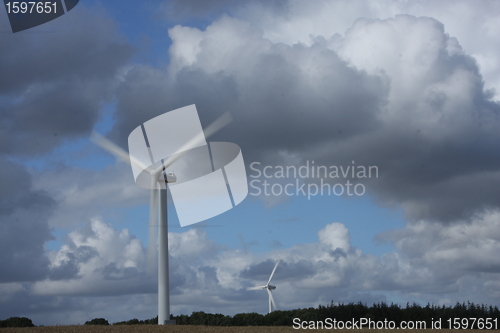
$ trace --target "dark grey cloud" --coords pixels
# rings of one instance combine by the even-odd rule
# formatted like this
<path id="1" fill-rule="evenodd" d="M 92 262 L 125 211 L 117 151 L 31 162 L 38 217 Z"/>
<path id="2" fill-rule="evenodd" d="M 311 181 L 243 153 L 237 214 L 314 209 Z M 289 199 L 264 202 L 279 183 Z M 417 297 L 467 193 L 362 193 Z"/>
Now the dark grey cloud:
<path id="1" fill-rule="evenodd" d="M 77 246 L 70 240 L 68 240 L 68 246 L 70 250 L 62 261 L 57 265 L 53 265 L 50 269 L 48 277 L 49 280 L 64 280 L 81 278 L 79 271 L 79 264 L 86 263 L 93 258 L 99 255 L 96 249 L 92 247 L 83 245 Z M 114 268 L 114 273 L 120 269 L 115 267 L 117 265 L 111 266 L 111 264 L 101 269 L 104 278 L 110 277 Z M 116 279 L 116 273 L 114 277 Z"/>
<path id="2" fill-rule="evenodd" d="M 207 125 L 225 111 L 230 111 L 234 119 L 232 124 L 210 139 L 215 141 L 219 138 L 232 137 L 244 149 L 246 161 L 275 156 L 277 151 L 301 152 L 334 139 L 343 140 L 374 129 L 377 122 L 376 117 L 380 107 L 385 101 L 386 88 L 380 79 L 351 68 L 332 51 L 318 44 L 311 48 L 299 45 L 292 47 L 274 44 L 267 53 L 258 56 L 247 83 L 242 85 L 235 76 L 223 70 L 211 74 L 199 68 L 184 68 L 177 72 L 173 82 L 167 79 L 167 72 L 149 67 L 138 67 L 128 73 L 126 80 L 119 89 L 118 118 L 114 133 L 116 139 L 124 145 L 131 130 L 141 123 L 167 111 L 190 104 L 196 104 L 203 125 Z M 299 67 L 297 61 L 304 58 L 308 61 L 321 60 L 326 62 L 320 80 L 312 85 L 306 74 Z"/>
<path id="3" fill-rule="evenodd" d="M 49 221 L 58 205 L 58 198 L 38 184 L 41 174 L 35 171 L 29 172 L 16 158 L 40 157 L 62 143 L 79 136 L 87 136 L 97 120 L 103 103 L 111 101 L 120 70 L 130 59 L 133 49 L 118 32 L 116 26 L 100 9 L 89 8 L 83 4 L 69 14 L 47 24 L 24 32 L 13 34 L 7 26 L 1 25 L 0 42 L 0 115 L 0 260 L 1 318 L 29 314 L 36 324 L 43 324 L 47 317 L 56 313 L 63 314 L 51 324 L 71 320 L 74 311 L 79 311 L 86 301 L 50 295 L 39 295 L 33 292 L 34 286 L 41 281 L 65 282 L 81 279 L 80 265 L 88 262 L 92 256 L 92 249 L 84 246 L 74 246 L 60 262 L 52 258 L 45 248 L 46 242 L 54 239 Z M 0 21 L 7 22 L 5 11 L 0 9 Z M 114 291 L 109 287 L 99 291 L 99 295 Z"/>
<path id="4" fill-rule="evenodd" d="M 79 277 L 78 276 L 78 262 L 76 256 L 72 255 L 68 255 L 68 259 L 62 264 L 51 269 L 47 277 L 52 280 L 65 280 Z"/>
<path id="5" fill-rule="evenodd" d="M 139 274 L 137 269 L 133 267 L 118 267 L 115 263 L 111 263 L 99 270 L 102 274 L 104 279 L 109 280 L 120 280 L 136 278 Z"/>
<path id="6" fill-rule="evenodd" d="M 433 19 L 400 16 L 389 20 L 358 20 L 343 37 L 319 38 L 310 46 L 299 44 L 291 46 L 270 42 L 248 24 L 224 16 L 202 32 L 189 28 L 176 27 L 170 30 L 172 41 L 170 70 L 165 70 L 144 66 L 131 69 L 119 91 L 118 119 L 113 135 L 124 146 L 131 130 L 144 121 L 169 110 L 196 103 L 204 126 L 224 111 L 230 111 L 235 119 L 231 125 L 214 136 L 213 141 L 221 138 L 238 143 L 242 148 L 247 165 L 253 161 L 274 165 L 302 165 L 308 160 L 320 165 L 351 165 L 378 166 L 379 178 L 364 180 L 369 193 L 382 205 L 402 207 L 410 220 L 427 219 L 438 221 L 452 221 L 469 218 L 477 211 L 500 206 L 500 189 L 499 182 L 500 158 L 496 151 L 500 136 L 496 129 L 500 123 L 500 107 L 484 89 L 481 74 L 475 60 L 463 52 L 456 40 L 447 35 L 442 24 Z M 379 40 L 380 47 L 370 46 Z M 391 30 L 392 25 L 402 29 Z"/>
<path id="7" fill-rule="evenodd" d="M 45 278 L 49 269 L 49 261 L 44 252 L 45 243 L 53 238 L 47 220 L 57 203 L 43 191 L 32 190 L 32 177 L 22 165 L 15 163 L 4 158 L 0 158 L 0 189 L 0 260 L 2 268 L 0 272 L 0 282 L 27 281 L 34 281 Z"/>
<path id="8" fill-rule="evenodd" d="M 100 106 L 111 98 L 119 69 L 125 65 L 133 50 L 119 34 L 114 24 L 99 9 L 82 6 L 59 19 L 28 31 L 13 34 L 7 32 L 0 34 L 1 52 L 0 59 L 0 110 L 0 155 L 5 156 L 18 156 L 25 157 L 40 156 L 69 139 L 88 134 L 98 119 Z M 35 188 L 32 177 L 23 166 L 1 157 L 0 223 L 2 263 L 5 268 L 0 274 L 1 281 L 33 281 L 44 278 L 63 279 L 75 276 L 76 272 L 75 262 L 71 258 L 63 264 L 50 270 L 44 247 L 45 242 L 52 239 L 48 222 L 56 205 L 54 197 L 46 191 Z M 0 11 L 3 19 L 6 12 Z"/>
<path id="9" fill-rule="evenodd" d="M 166 0 L 160 7 L 163 14 L 169 21 L 179 22 L 183 20 L 195 19 L 206 20 L 209 18 L 214 18 L 225 13 L 231 13 L 240 11 L 249 5 L 256 5 L 261 6 L 277 14 L 286 10 L 288 4 L 287 0 L 234 0 Z"/>
<path id="10" fill-rule="evenodd" d="M 57 251 L 49 251 L 50 269 L 46 279 L 38 280 L 32 287 L 33 294 L 41 295 L 88 296 L 110 296 L 124 294 L 145 294 L 155 292 L 156 276 L 146 271 L 146 251 L 139 240 L 130 234 L 128 230 L 115 230 L 109 225 L 95 218 L 93 221 L 72 232 L 66 237 L 64 245 Z"/>
<path id="11" fill-rule="evenodd" d="M 75 262 L 71 259 L 50 271 L 49 260 L 45 254 L 44 243 L 53 239 L 48 222 L 57 204 L 52 194 L 35 186 L 33 176 L 22 165 L 11 161 L 10 157 L 30 157 L 42 155 L 69 139 L 88 134 L 97 120 L 103 103 L 111 99 L 119 71 L 128 61 L 133 51 L 132 47 L 119 34 L 114 23 L 100 10 L 82 5 L 67 15 L 37 28 L 14 34 L 6 32 L 0 34 L 0 46 L 2 50 L 0 57 L 0 132 L 0 161 L 2 173 L 0 177 L 0 214 L 2 270 L 0 277 L 1 282 L 16 281 L 34 281 L 45 278 L 62 279 L 76 276 Z M 0 11 L 1 19 L 5 21 L 5 11 Z"/>
<path id="12" fill-rule="evenodd" d="M 127 63 L 133 51 L 132 47 L 120 36 L 114 23 L 97 8 L 91 8 L 81 5 L 78 9 L 42 26 L 20 33 L 1 33 L 0 38 L 2 53 L 0 57 L 0 77 L 5 78 L 0 81 L 0 111 L 2 115 L 0 122 L 0 153 L 26 156 L 48 152 L 66 139 L 88 134 L 98 118 L 100 108 L 104 102 L 111 100 L 118 71 Z"/>
<path id="13" fill-rule="evenodd" d="M 301 260 L 300 261 L 289 263 L 285 261 L 281 261 L 277 268 L 273 277 L 273 281 L 281 281 L 301 279 L 312 277 L 315 273 L 315 269 L 311 261 Z M 250 280 L 257 285 L 264 285 L 268 280 L 276 262 L 276 261 L 270 259 L 263 262 L 257 263 L 241 271 L 240 275 L 241 278 Z"/>
<path id="14" fill-rule="evenodd" d="M 199 110 L 200 118 L 203 124 L 208 124 L 222 114 L 227 109 L 227 105 L 237 101 L 237 93 L 234 80 L 223 73 L 211 76 L 206 75 L 203 71 L 183 71 L 182 75 L 178 75 L 178 81 L 174 84 L 167 80 L 167 73 L 162 70 L 149 67 L 145 65 L 135 67 L 128 72 L 125 80 L 117 90 L 118 103 L 117 108 L 117 122 L 110 136 L 123 147 L 127 147 L 127 140 L 129 133 L 140 124 L 154 117 L 171 110 L 197 102 L 204 105 L 203 110 Z M 197 81 L 201 84 L 192 84 Z"/>
<path id="15" fill-rule="evenodd" d="M 199 272 L 202 273 L 202 278 L 206 289 L 207 288 L 216 288 L 220 286 L 220 282 L 218 278 L 217 279 L 217 274 L 216 267 L 210 266 L 203 266 L 199 268 Z"/>
<path id="16" fill-rule="evenodd" d="M 204 1 L 196 0 L 180 1 L 174 0 L 172 1 L 165 1 L 162 6 L 162 7 L 167 18 L 180 18 L 185 19 L 191 17 L 201 17 L 211 13 L 219 13 L 235 2 L 234 0 L 212 0 Z"/>

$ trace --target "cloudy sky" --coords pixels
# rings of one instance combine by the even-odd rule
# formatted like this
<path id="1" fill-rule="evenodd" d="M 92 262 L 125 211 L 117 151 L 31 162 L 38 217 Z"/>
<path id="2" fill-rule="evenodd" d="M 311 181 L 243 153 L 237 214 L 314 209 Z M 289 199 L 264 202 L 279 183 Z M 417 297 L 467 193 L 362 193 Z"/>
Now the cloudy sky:
<path id="1" fill-rule="evenodd" d="M 112 1 L 82 0 L 72 11 L 49 23 L 15 34 L 11 32 L 4 6 L 0 11 L 0 319 L 27 315 L 36 325 L 77 324 L 99 316 L 114 322 L 134 318 L 145 319 L 157 316 L 156 277 L 147 270 L 149 192 L 135 185 L 130 167 L 92 144 L 88 137 L 94 129 L 126 149 L 128 134 L 141 123 L 170 110 L 196 103 L 203 127 L 228 110 L 235 120 L 211 139 L 237 143 L 243 151 L 249 183 L 254 181 L 244 202 L 228 212 L 195 225 L 180 228 L 174 205 L 169 202 L 171 307 L 173 315 L 200 311 L 228 314 L 267 311 L 267 293 L 245 288 L 265 284 L 276 260 L 282 259 L 274 278 L 276 303 L 283 310 L 339 302 L 413 302 L 451 305 L 464 301 L 500 305 L 500 83 L 500 58 L 498 54 L 500 1 L 332 1 L 320 0 L 238 1 L 234 0 Z M 274 177 L 278 166 L 297 167 L 309 165 L 343 168 L 376 167 L 377 173 L 365 178 L 351 175 L 318 178 Z M 346 190 L 342 195 L 295 191 L 301 186 L 313 190 L 322 186 Z M 357 186 L 358 194 L 347 195 L 347 182 Z M 268 196 L 264 191 L 264 180 L 276 190 Z M 293 196 L 277 192 L 289 183 Z"/>

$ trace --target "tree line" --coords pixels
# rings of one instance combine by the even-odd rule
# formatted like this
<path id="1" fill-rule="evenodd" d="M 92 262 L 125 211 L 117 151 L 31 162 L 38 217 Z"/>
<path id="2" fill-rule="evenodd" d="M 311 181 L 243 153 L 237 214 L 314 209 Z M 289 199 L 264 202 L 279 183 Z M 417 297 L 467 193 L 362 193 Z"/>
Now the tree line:
<path id="1" fill-rule="evenodd" d="M 332 301 L 329 305 L 313 308 L 277 311 L 264 315 L 257 313 L 243 313 L 232 316 L 217 314 L 206 313 L 202 311 L 194 312 L 190 315 L 171 315 L 170 319 L 176 320 L 177 325 L 235 326 L 292 326 L 294 318 L 298 318 L 302 321 L 324 322 L 327 318 L 345 322 L 365 318 L 375 321 L 382 321 L 386 320 L 394 321 L 398 327 L 402 321 L 424 321 L 429 329 L 433 323 L 440 318 L 442 324 L 441 328 L 448 328 L 449 323 L 453 324 L 455 318 L 469 318 L 496 319 L 500 328 L 500 311 L 497 306 L 477 305 L 471 302 L 463 303 L 457 303 L 453 306 L 440 306 L 428 304 L 424 306 L 414 303 L 407 303 L 404 307 L 394 303 L 388 304 L 384 302 L 376 303 L 371 306 L 361 303 L 336 304 Z M 134 319 L 113 324 L 115 325 L 157 324 L 157 317 L 143 321 Z"/>
<path id="2" fill-rule="evenodd" d="M 394 303 L 388 304 L 384 302 L 376 303 L 371 306 L 361 303 L 336 304 L 332 302 L 325 306 L 321 305 L 315 308 L 275 311 L 265 315 L 257 313 L 242 313 L 231 316 L 227 315 L 206 313 L 202 311 L 194 312 L 190 315 L 171 315 L 170 319 L 175 320 L 177 325 L 235 326 L 293 326 L 295 317 L 302 321 L 315 322 L 325 321 L 329 319 L 346 322 L 364 318 L 376 321 L 391 320 L 398 326 L 402 322 L 416 321 L 425 322 L 429 329 L 434 321 L 440 320 L 442 324 L 441 328 L 450 328 L 449 324 L 453 325 L 456 318 L 472 318 L 495 321 L 498 325 L 497 330 L 500 325 L 500 311 L 497 306 L 479 305 L 470 302 L 464 303 L 457 303 L 453 306 L 440 306 L 428 304 L 424 306 L 414 303 L 407 303 L 404 307 Z M 22 317 L 12 317 L 5 320 L 0 320 L 0 327 L 29 327 L 34 326 L 30 318 Z M 157 325 L 158 317 L 144 320 L 133 319 L 112 324 L 114 325 Z M 86 322 L 85 325 L 110 325 L 105 318 L 95 318 Z"/>
<path id="3" fill-rule="evenodd" d="M 4 320 L 0 320 L 0 328 L 9 327 L 33 327 L 35 326 L 32 321 L 31 319 L 24 317 L 11 317 L 9 318 Z"/>

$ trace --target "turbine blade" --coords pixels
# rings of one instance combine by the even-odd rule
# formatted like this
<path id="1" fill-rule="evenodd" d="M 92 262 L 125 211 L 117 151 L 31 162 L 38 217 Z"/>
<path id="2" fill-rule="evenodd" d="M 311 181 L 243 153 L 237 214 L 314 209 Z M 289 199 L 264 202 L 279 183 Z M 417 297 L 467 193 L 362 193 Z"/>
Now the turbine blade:
<path id="1" fill-rule="evenodd" d="M 229 112 L 225 112 L 223 115 L 218 118 L 204 129 L 202 133 L 200 133 L 192 138 L 172 155 L 166 159 L 164 163 L 154 170 L 155 171 L 151 174 L 156 176 L 158 173 L 167 168 L 183 155 L 183 153 L 190 149 L 194 148 L 200 140 L 205 139 L 211 136 L 231 122 L 232 122 L 232 117 Z"/>
<path id="2" fill-rule="evenodd" d="M 277 309 L 277 307 L 272 294 L 271 290 L 267 289 L 270 301 L 270 303 L 272 306 L 272 307 L 271 306 L 270 308 L 270 312 L 272 312 L 272 308 L 273 306 L 276 311 Z"/>
<path id="3" fill-rule="evenodd" d="M 129 155 L 129 153 L 124 150 L 120 147 L 108 139 L 97 132 L 93 131 L 90 137 L 91 141 L 98 145 L 103 149 L 107 151 L 123 161 L 127 163 L 131 163 L 141 169 L 146 169 L 149 168 L 137 159 Z"/>
<path id="4" fill-rule="evenodd" d="M 269 285 L 272 279 L 278 265 L 279 265 L 280 261 L 281 260 L 278 260 L 275 265 L 268 281 L 267 285 Z"/>
<path id="5" fill-rule="evenodd" d="M 250 287 L 246 289 L 248 290 L 258 290 L 265 289 L 268 287 L 266 286 L 258 286 L 254 287 Z"/>
<path id="6" fill-rule="evenodd" d="M 149 211 L 149 233 L 148 256 L 147 269 L 150 274 L 154 274 L 156 265 L 156 254 L 157 256 L 156 242 L 157 218 L 158 205 L 159 197 L 158 193 L 159 189 L 154 177 L 151 177 L 152 181 L 151 182 L 150 213 Z"/>
<path id="7" fill-rule="evenodd" d="M 229 112 L 226 112 L 209 125 L 203 130 L 204 132 L 205 138 L 208 138 L 227 125 L 232 122 L 233 118 Z"/>

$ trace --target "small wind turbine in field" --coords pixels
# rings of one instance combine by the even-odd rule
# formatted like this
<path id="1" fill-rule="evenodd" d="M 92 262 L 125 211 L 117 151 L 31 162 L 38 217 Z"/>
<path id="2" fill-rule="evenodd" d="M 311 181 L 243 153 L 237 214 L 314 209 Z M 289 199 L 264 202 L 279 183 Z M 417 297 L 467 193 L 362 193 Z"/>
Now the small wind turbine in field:
<path id="1" fill-rule="evenodd" d="M 281 260 L 278 260 L 275 265 L 270 276 L 268 281 L 266 285 L 262 286 L 251 287 L 246 290 L 257 290 L 266 289 L 268 293 L 269 301 L 269 312 L 270 314 L 273 310 L 278 310 L 271 291 L 276 289 L 276 286 L 270 285 L 272 279 L 278 265 L 279 265 L 280 261 Z"/>
<path id="2" fill-rule="evenodd" d="M 154 268 L 154 259 L 156 251 L 154 230 L 158 224 L 158 325 L 173 324 L 170 320 L 168 246 L 167 183 L 172 194 L 181 226 L 192 224 L 220 214 L 241 202 L 248 193 L 244 163 L 238 146 L 230 143 L 208 143 L 204 140 L 233 120 L 228 112 L 224 114 L 203 130 L 201 126 L 195 106 L 191 106 L 171 111 L 152 119 L 135 129 L 129 136 L 129 153 L 102 136 L 94 132 L 91 137 L 92 141 L 124 161 L 131 164 L 135 180 L 138 185 L 151 190 L 149 222 L 150 232 L 148 254 L 148 269 Z M 170 167 L 185 154 L 189 155 L 188 151 L 198 151 L 197 159 L 188 161 L 188 167 L 193 165 L 201 170 L 200 165 L 212 165 L 210 170 L 203 169 L 202 177 L 199 172 L 195 180 L 191 180 L 181 176 L 180 182 Z M 224 161 L 228 161 L 228 151 L 231 156 L 237 155 L 225 166 L 218 157 L 224 157 Z M 177 171 L 184 172 L 177 165 Z M 226 200 L 220 205 L 221 200 Z M 227 191 L 224 195 L 223 190 Z"/>

